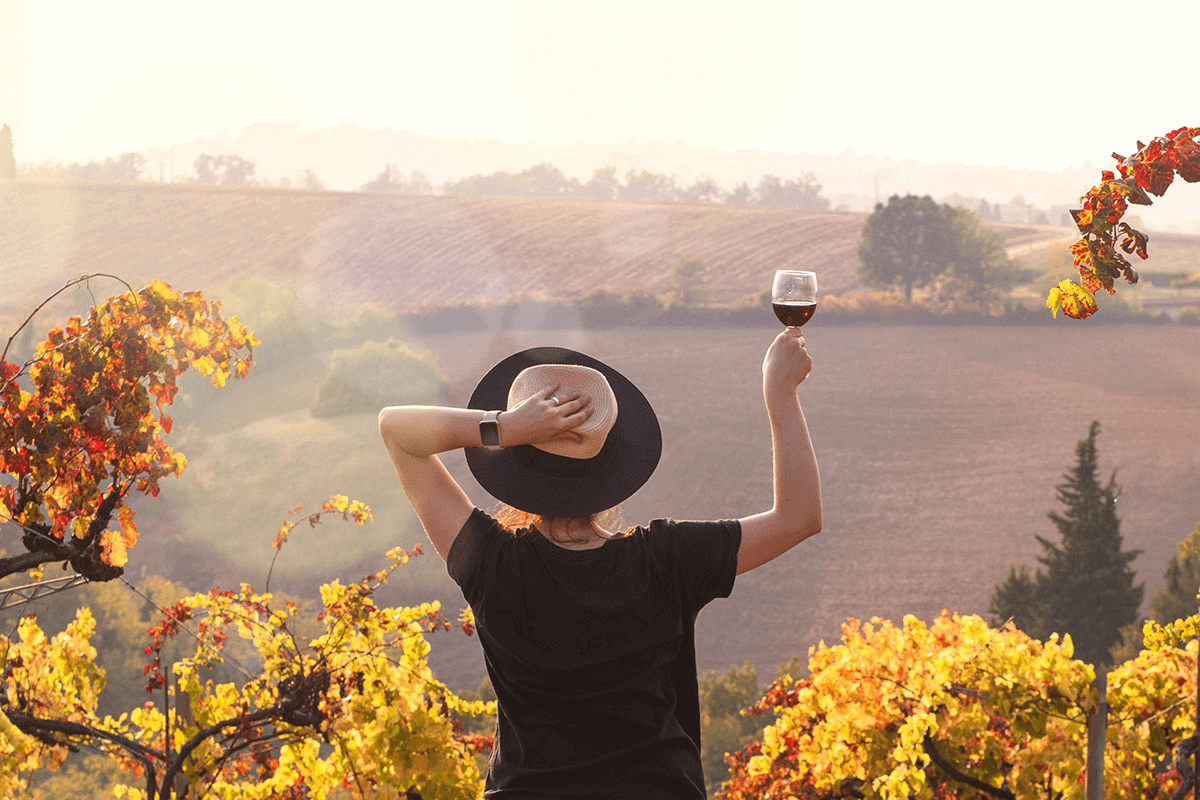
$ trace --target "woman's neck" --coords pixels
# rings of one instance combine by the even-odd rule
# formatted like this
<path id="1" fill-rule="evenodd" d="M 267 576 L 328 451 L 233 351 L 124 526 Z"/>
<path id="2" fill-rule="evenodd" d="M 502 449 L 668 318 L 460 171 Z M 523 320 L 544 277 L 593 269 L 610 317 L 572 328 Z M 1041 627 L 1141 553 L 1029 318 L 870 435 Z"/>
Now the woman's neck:
<path id="1" fill-rule="evenodd" d="M 539 519 L 536 524 L 537 530 L 549 541 L 563 548 L 581 550 L 599 547 L 616 536 L 602 528 L 592 520 L 584 519 Z"/>

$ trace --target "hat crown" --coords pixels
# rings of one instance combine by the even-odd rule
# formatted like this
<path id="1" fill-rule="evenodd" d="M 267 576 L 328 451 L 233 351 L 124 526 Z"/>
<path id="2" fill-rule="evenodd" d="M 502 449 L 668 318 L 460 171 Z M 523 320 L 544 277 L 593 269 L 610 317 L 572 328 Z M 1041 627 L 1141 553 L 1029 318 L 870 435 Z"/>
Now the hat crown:
<path id="1" fill-rule="evenodd" d="M 560 398 L 576 395 L 589 397 L 592 415 L 572 430 L 583 438 L 577 442 L 569 439 L 533 444 L 540 450 L 569 458 L 586 459 L 596 456 L 602 449 L 608 435 L 616 421 L 618 412 L 617 399 L 606 377 L 599 371 L 590 367 L 572 364 L 538 364 L 522 370 L 514 379 L 509 389 L 506 408 L 511 409 L 548 387 L 556 387 L 554 395 Z"/>

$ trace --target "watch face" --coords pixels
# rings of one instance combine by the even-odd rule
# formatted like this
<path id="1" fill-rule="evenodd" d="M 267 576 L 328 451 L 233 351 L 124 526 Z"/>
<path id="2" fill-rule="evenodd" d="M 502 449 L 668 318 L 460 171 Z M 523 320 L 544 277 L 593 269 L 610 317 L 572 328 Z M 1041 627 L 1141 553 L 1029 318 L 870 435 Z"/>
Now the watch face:
<path id="1" fill-rule="evenodd" d="M 486 447 L 499 446 L 498 424 L 496 420 L 496 415 L 489 413 L 479 424 L 480 430 L 481 444 Z"/>

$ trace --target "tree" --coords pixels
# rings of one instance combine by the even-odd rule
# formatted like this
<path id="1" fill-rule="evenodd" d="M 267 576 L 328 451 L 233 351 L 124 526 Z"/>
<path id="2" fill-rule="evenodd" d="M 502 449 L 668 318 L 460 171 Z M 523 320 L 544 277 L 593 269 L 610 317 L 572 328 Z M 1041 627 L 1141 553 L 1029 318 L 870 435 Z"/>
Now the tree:
<path id="1" fill-rule="evenodd" d="M 674 297 L 676 301 L 686 305 L 704 304 L 708 296 L 704 278 L 699 275 L 704 270 L 704 266 L 700 259 L 680 257 L 671 268 L 671 274 L 678 287 Z"/>
<path id="2" fill-rule="evenodd" d="M 1151 616 L 1157 622 L 1167 624 L 1186 618 L 1196 613 L 1199 602 L 1197 596 L 1200 592 L 1200 523 L 1178 546 L 1178 556 L 1172 556 L 1164 573 L 1164 586 L 1151 600 Z"/>
<path id="3" fill-rule="evenodd" d="M 617 196 L 620 184 L 616 176 L 617 169 L 614 165 L 594 170 L 593 175 L 582 188 L 582 195 L 602 199 L 613 199 Z"/>
<path id="4" fill-rule="evenodd" d="M 1008 258 L 1004 240 L 1000 234 L 983 227 L 979 216 L 965 208 L 946 206 L 944 211 L 949 217 L 952 257 L 948 266 L 938 279 L 937 297 L 945 303 L 986 312 L 997 303 L 1001 295 L 1019 282 L 1020 274 L 1017 263 Z"/>
<path id="5" fill-rule="evenodd" d="M 425 195 L 433 193 L 433 187 L 424 174 L 418 171 L 412 171 L 407 180 L 395 165 L 387 164 L 384 169 L 371 181 L 363 185 L 359 191 L 406 194 L 411 195 Z"/>
<path id="6" fill-rule="evenodd" d="M 712 178 L 703 177 L 696 180 L 691 186 L 681 190 L 678 198 L 680 202 L 703 204 L 717 204 L 723 202 L 725 194 Z"/>
<path id="7" fill-rule="evenodd" d="M 911 301 L 913 289 L 926 286 L 953 264 L 956 257 L 956 244 L 950 207 L 936 203 L 930 196 L 919 197 L 909 195 L 889 197 L 887 205 L 877 204 L 873 213 L 868 216 L 858 248 L 859 264 L 858 277 L 865 285 L 884 288 L 899 287 L 907 300 Z"/>
<path id="8" fill-rule="evenodd" d="M 716 796 L 720 800 L 882 798 L 1039 800 L 1082 797 L 1087 715 L 1097 707 L 1093 667 L 1072 657 L 1072 641 L 1052 636 L 1043 644 L 1011 626 L 996 630 L 978 617 L 945 612 L 928 624 L 908 615 L 899 626 L 881 619 L 843 624 L 841 644 L 812 648 L 808 659 L 809 675 L 797 681 L 787 676 L 775 682 L 754 710 L 777 715 L 759 739 L 730 758 L 730 779 Z M 1196 648 L 1194 641 L 1188 648 L 1147 651 L 1108 674 L 1110 720 L 1105 751 L 1105 790 L 1108 797 L 1165 797 L 1182 783 L 1169 758 L 1192 725 Z"/>
<path id="9" fill-rule="evenodd" d="M 13 144 L 12 131 L 8 125 L 4 124 L 0 129 L 0 179 L 13 180 L 16 174 L 16 164 Z"/>
<path id="10" fill-rule="evenodd" d="M 715 795 L 718 788 L 728 777 L 727 756 L 737 751 L 754 740 L 768 721 L 761 714 L 747 715 L 742 710 L 753 707 L 763 694 L 753 665 L 748 661 L 741 667 L 731 666 L 727 673 L 706 672 L 698 680 L 702 730 L 702 757 L 706 786 L 710 795 Z"/>
<path id="11" fill-rule="evenodd" d="M 618 190 L 618 198 L 625 200 L 664 203 L 673 202 L 678 198 L 679 191 L 675 177 L 651 172 L 644 170 L 631 170 L 626 173 L 624 185 L 620 186 Z"/>
<path id="12" fill-rule="evenodd" d="M 727 197 L 726 202 L 733 205 L 747 205 L 753 203 L 754 199 L 754 190 L 744 181 L 738 183 L 733 190 Z"/>
<path id="13" fill-rule="evenodd" d="M 76 180 L 99 181 L 131 181 L 138 180 L 145 167 L 145 158 L 137 153 L 129 152 L 123 154 L 115 160 L 110 157 L 101 162 L 91 161 L 85 164 L 76 163 L 63 168 L 66 174 Z"/>
<path id="14" fill-rule="evenodd" d="M 145 158 L 138 153 L 123 153 L 112 165 L 113 180 L 128 181 L 138 180 L 145 168 Z"/>
<path id="15" fill-rule="evenodd" d="M 568 178 L 552 164 L 545 163 L 532 166 L 516 174 L 501 171 L 488 175 L 478 174 L 456 181 L 448 181 L 444 187 L 445 194 L 480 195 L 541 196 L 558 196 L 579 195 L 583 190 L 577 180 Z"/>
<path id="16" fill-rule="evenodd" d="M 1100 422 L 1092 421 L 1087 438 L 1076 443 L 1076 463 L 1056 488 L 1059 501 L 1066 507 L 1063 513 L 1051 511 L 1048 515 L 1060 532 L 1060 543 L 1038 536 L 1044 552 L 1038 559 L 1043 566 L 1030 580 L 1024 571 L 1011 573 L 992 595 L 991 610 L 996 622 L 1011 617 L 1017 627 L 1042 640 L 1054 632 L 1071 636 L 1080 659 L 1101 666 L 1109 664 L 1109 651 L 1121 641 L 1121 628 L 1137 620 L 1144 590 L 1130 565 L 1141 551 L 1123 551 L 1116 502 L 1119 493 L 1114 474 L 1104 486 L 1098 481 L 1096 438 L 1100 431 Z"/>
<path id="17" fill-rule="evenodd" d="M 540 163 L 532 166 L 518 173 L 516 177 L 521 187 L 521 194 L 536 196 L 558 196 L 578 193 L 580 188 L 576 180 L 568 179 L 562 171 L 548 163 Z"/>
<path id="18" fill-rule="evenodd" d="M 1027 631 L 1041 631 L 1044 626 L 1036 596 L 1037 585 L 1026 567 L 1022 564 L 1020 567 L 1010 566 L 1009 572 L 1004 581 L 995 588 L 990 605 L 994 625 L 1002 625 L 1011 620 L 1019 629 Z"/>
<path id="19" fill-rule="evenodd" d="M 306 169 L 302 175 L 298 178 L 297 183 L 300 188 L 310 191 L 326 191 L 328 187 L 311 169 Z"/>
<path id="20" fill-rule="evenodd" d="M 110 580 L 120 575 L 139 534 L 133 510 L 124 501 L 132 491 L 157 497 L 160 479 L 182 473 L 187 459 L 165 443 L 173 422 L 165 410 L 175 398 L 178 376 L 193 367 L 219 388 L 231 377 L 245 377 L 252 365 L 253 335 L 235 318 L 221 319 L 219 303 L 207 303 L 199 292 L 180 293 L 159 280 L 138 291 L 130 290 L 92 308 L 86 320 L 72 316 L 64 327 L 51 330 L 26 363 L 8 363 L 8 347 L 33 318 L 36 309 L 11 337 L 0 359 L 0 472 L 8 482 L 0 486 L 0 513 L 21 527 L 23 552 L 0 557 L 0 577 L 36 569 L 47 562 L 64 562 L 89 580 Z M 65 289 L 107 276 L 88 275 L 68 283 Z"/>
<path id="21" fill-rule="evenodd" d="M 830 204 L 829 200 L 820 196 L 821 186 L 811 172 L 805 172 L 796 180 L 783 180 L 773 175 L 763 175 L 755 191 L 755 202 L 760 205 L 822 210 L 827 210 Z"/>
<path id="22" fill-rule="evenodd" d="M 203 154 L 194 161 L 194 168 L 196 172 L 198 182 L 202 183 L 236 185 L 248 185 L 252 183 L 256 169 L 256 164 L 237 155 L 226 155 L 214 156 Z"/>

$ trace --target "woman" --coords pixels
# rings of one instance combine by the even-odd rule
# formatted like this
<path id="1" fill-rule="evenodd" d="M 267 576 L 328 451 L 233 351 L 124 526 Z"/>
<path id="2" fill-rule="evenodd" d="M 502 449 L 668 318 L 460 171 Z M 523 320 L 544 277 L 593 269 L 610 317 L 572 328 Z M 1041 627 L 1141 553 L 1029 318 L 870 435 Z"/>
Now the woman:
<path id="1" fill-rule="evenodd" d="M 411 406 L 385 408 L 380 415 L 380 429 L 402 485 L 427 534 L 472 608 L 498 705 L 497 732 L 484 792 L 487 798 L 635 798 L 639 800 L 704 798 L 694 634 L 695 616 L 708 601 L 731 593 L 734 576 L 766 563 L 822 529 L 818 467 L 796 390 L 812 368 L 800 328 L 789 328 L 773 340 L 762 363 L 764 397 L 772 431 L 774 503 L 770 510 L 737 520 L 705 522 L 654 521 L 621 533 L 606 528 L 601 514 L 630 496 L 649 478 L 659 459 L 662 439 L 653 409 L 639 390 L 616 370 L 583 354 L 559 348 L 538 348 L 517 353 L 496 365 L 480 382 L 467 408 Z M 526 515 L 529 523 L 512 531 L 473 505 L 436 454 L 465 447 L 468 465 L 486 491 Z"/>

